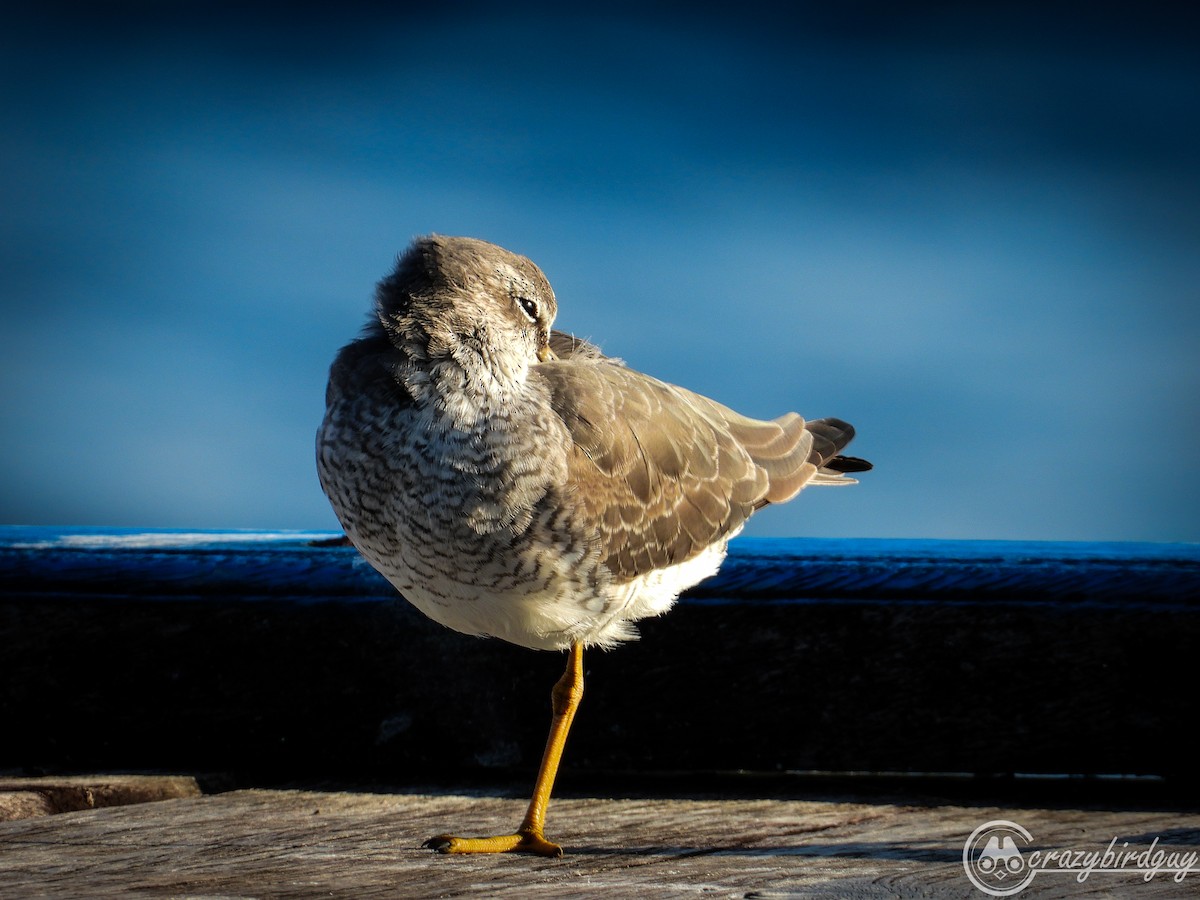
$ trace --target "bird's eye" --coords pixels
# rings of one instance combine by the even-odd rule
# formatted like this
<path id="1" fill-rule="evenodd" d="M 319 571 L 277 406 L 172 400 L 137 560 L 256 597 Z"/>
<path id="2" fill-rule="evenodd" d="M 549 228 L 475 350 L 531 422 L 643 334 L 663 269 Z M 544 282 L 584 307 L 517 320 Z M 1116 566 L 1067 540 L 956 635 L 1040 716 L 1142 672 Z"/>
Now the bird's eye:
<path id="1" fill-rule="evenodd" d="M 536 322 L 538 309 L 536 301 L 520 295 L 517 299 L 524 312 L 532 322 Z"/>

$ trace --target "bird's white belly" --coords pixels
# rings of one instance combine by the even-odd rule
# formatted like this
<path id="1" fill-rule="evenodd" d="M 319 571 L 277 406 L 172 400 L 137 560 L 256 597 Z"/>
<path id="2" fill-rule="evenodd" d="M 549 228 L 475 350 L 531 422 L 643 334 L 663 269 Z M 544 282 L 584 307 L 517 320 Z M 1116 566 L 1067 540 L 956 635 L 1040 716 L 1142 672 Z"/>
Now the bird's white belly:
<path id="1" fill-rule="evenodd" d="M 511 566 L 501 568 L 487 553 L 473 554 L 473 559 L 456 558 L 453 565 L 439 565 L 436 553 L 421 554 L 418 543 L 405 541 L 399 553 L 394 545 L 382 552 L 368 545 L 359 545 L 360 552 L 423 614 L 442 625 L 470 635 L 495 637 L 531 649 L 560 650 L 579 642 L 593 646 L 611 646 L 637 637 L 631 622 L 667 612 L 681 591 L 715 574 L 726 554 L 723 540 L 683 563 L 656 570 L 624 583 L 607 583 L 599 591 L 570 567 L 572 562 L 582 568 L 582 560 L 573 554 L 528 547 L 524 554 L 535 557 L 519 570 L 528 577 L 515 576 Z"/>

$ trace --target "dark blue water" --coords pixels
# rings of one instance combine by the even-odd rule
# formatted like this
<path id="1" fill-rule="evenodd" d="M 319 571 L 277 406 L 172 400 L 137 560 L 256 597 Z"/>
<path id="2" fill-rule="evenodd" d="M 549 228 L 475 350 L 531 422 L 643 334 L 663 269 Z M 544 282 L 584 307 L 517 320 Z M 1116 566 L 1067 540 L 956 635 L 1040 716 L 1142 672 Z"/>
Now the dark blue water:
<path id="1" fill-rule="evenodd" d="M 814 491 L 751 522 L 751 534 L 1112 540 L 1200 540 L 1197 338 L 1200 334 L 1200 72 L 1191 13 L 1097 7 L 805 5 L 783 17 L 770 7 L 567 15 L 527 6 L 382 11 L 368 4 L 298 7 L 125 3 L 84 12 L 67 5 L 19 15 L 0 33 L 0 295 L 7 393 L 0 433 L 0 522 L 330 528 L 335 523 L 316 484 L 310 451 L 329 360 L 362 324 L 373 286 L 412 235 L 432 231 L 478 235 L 530 255 L 546 270 L 560 297 L 560 324 L 658 376 L 689 386 L 754 415 L 840 415 L 859 427 L 858 451 L 878 463 L 865 484 L 847 491 Z"/>

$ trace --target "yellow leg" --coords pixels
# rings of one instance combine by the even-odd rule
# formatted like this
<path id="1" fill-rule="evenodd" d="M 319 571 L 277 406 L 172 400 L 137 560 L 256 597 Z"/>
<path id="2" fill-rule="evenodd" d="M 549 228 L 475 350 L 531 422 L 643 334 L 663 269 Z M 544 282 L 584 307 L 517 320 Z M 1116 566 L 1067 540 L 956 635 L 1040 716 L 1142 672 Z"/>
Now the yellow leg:
<path id="1" fill-rule="evenodd" d="M 568 733 L 583 693 L 582 643 L 571 646 L 565 672 L 552 689 L 552 705 L 553 717 L 547 742 L 535 784 L 532 799 L 522 823 L 514 834 L 475 838 L 440 835 L 430 839 L 423 846 L 444 853 L 477 853 L 522 852 L 558 857 L 563 855 L 562 847 L 544 839 L 545 814 Z"/>

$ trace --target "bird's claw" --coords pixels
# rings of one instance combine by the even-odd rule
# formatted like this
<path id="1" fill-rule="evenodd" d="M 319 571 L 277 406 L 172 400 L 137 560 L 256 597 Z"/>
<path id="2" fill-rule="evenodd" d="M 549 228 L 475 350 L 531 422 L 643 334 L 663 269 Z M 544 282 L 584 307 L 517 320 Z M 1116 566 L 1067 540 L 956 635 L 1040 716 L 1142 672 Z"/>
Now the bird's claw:
<path id="1" fill-rule="evenodd" d="M 547 840 L 540 834 L 518 832 L 513 834 L 478 838 L 464 838 L 446 834 L 433 837 L 423 842 L 422 847 L 443 854 L 488 853 L 517 852 L 557 858 L 564 856 L 562 846 Z"/>

